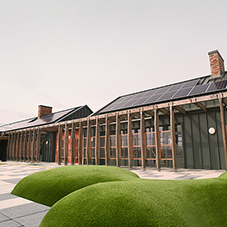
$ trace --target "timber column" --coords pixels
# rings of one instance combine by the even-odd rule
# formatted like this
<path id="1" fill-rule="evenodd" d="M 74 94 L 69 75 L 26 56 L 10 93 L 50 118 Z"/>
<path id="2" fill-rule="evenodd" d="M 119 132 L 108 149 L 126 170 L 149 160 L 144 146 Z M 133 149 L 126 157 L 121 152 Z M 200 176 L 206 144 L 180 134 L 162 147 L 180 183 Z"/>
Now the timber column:
<path id="1" fill-rule="evenodd" d="M 90 161 L 91 147 L 91 123 L 89 118 L 88 117 L 87 124 L 87 136 L 86 147 L 87 165 L 90 165 Z"/>
<path id="2" fill-rule="evenodd" d="M 121 146 L 120 146 L 121 144 L 120 137 L 121 139 L 120 134 L 120 118 L 117 112 L 116 117 L 116 166 L 119 167 L 120 167 L 120 158 Z"/>
<path id="3" fill-rule="evenodd" d="M 145 136 L 144 138 L 145 132 L 145 119 L 144 114 L 141 110 L 140 113 L 140 125 L 141 141 L 141 152 L 142 164 L 142 168 L 144 172 L 146 169 L 146 161 L 145 157 L 146 149 L 144 141 L 146 140 L 144 140 Z"/>
<path id="4" fill-rule="evenodd" d="M 41 140 L 40 136 L 41 138 L 41 133 L 40 129 L 38 129 L 37 136 L 36 152 L 36 162 L 38 162 L 39 164 L 40 160 L 40 144 Z"/>
<path id="5" fill-rule="evenodd" d="M 98 118 L 96 118 L 96 130 L 95 145 L 95 164 L 98 165 L 99 165 L 100 160 L 99 156 L 100 150 L 100 123 Z"/>
<path id="6" fill-rule="evenodd" d="M 83 144 L 83 123 L 81 120 L 79 123 L 79 131 L 78 146 L 78 159 L 79 165 L 83 164 L 82 161 Z"/>
<path id="7" fill-rule="evenodd" d="M 154 118 L 155 116 L 154 122 L 155 134 L 155 138 L 156 154 L 156 165 L 159 172 L 161 170 L 160 163 L 160 146 L 159 131 L 159 116 L 158 111 L 155 107 L 154 112 Z"/>
<path id="8" fill-rule="evenodd" d="M 127 127 L 128 131 L 127 129 L 128 133 L 127 131 L 128 136 L 127 134 L 128 140 L 128 165 L 131 170 L 133 165 L 132 163 L 133 147 L 132 132 L 132 116 L 129 112 L 128 114 L 128 129 Z"/>
<path id="9" fill-rule="evenodd" d="M 68 157 L 68 135 L 69 131 L 68 126 L 69 125 L 65 124 L 65 128 L 64 139 L 64 164 L 67 165 L 68 161 L 67 163 L 68 159 L 67 161 Z"/>
<path id="10" fill-rule="evenodd" d="M 106 114 L 106 119 L 105 134 L 105 165 L 107 165 L 108 167 L 109 163 L 109 148 L 110 150 L 109 141 L 109 119 L 107 115 Z"/>
<path id="11" fill-rule="evenodd" d="M 58 127 L 58 165 L 61 165 L 61 156 L 62 142 L 62 127 L 60 124 Z"/>
<path id="12" fill-rule="evenodd" d="M 172 156 L 173 168 L 175 172 L 177 172 L 176 157 L 176 141 L 175 136 L 176 138 L 175 133 L 175 123 L 174 110 L 172 105 L 171 103 L 170 110 L 170 122 L 171 134 L 172 150 Z"/>
<path id="13" fill-rule="evenodd" d="M 72 123 L 71 136 L 71 165 L 74 165 L 75 161 L 75 123 Z"/>

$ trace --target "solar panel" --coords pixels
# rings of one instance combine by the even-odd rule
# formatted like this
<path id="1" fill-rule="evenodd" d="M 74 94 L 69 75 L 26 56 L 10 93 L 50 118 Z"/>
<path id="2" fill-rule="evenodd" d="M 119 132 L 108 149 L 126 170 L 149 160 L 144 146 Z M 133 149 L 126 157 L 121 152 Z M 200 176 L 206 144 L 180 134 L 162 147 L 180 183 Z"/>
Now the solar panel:
<path id="1" fill-rule="evenodd" d="M 210 92 L 208 91 L 213 91 L 218 90 L 225 89 L 227 84 L 227 80 L 222 81 L 216 82 L 211 84 L 207 91 Z"/>
<path id="2" fill-rule="evenodd" d="M 170 86 L 166 86 L 168 87 L 163 87 L 158 90 L 155 94 L 155 95 L 158 94 L 163 94 L 164 93 L 168 90 Z"/>
<path id="3" fill-rule="evenodd" d="M 177 91 L 177 93 L 171 98 L 173 99 L 182 97 L 187 96 L 187 94 L 191 91 L 192 87 L 188 87 L 190 88 L 181 89 Z"/>
<path id="4" fill-rule="evenodd" d="M 182 86 L 181 90 L 182 89 L 195 86 L 199 81 L 199 79 L 194 80 L 190 81 L 184 82 L 186 83 Z"/>
<path id="5" fill-rule="evenodd" d="M 202 93 L 206 92 L 207 88 L 211 85 L 209 84 L 205 84 L 203 85 L 199 85 L 194 87 L 190 93 L 189 92 L 188 97 L 189 95 L 193 95 Z"/>
<path id="6" fill-rule="evenodd" d="M 158 95 L 154 95 L 149 98 L 144 102 L 141 104 L 148 104 L 156 102 L 156 100 L 162 95 L 160 94 L 156 94 Z"/>
<path id="7" fill-rule="evenodd" d="M 159 101 L 168 100 L 172 98 L 172 96 L 178 91 L 174 90 L 176 91 L 171 91 L 164 94 L 157 100 Z"/>

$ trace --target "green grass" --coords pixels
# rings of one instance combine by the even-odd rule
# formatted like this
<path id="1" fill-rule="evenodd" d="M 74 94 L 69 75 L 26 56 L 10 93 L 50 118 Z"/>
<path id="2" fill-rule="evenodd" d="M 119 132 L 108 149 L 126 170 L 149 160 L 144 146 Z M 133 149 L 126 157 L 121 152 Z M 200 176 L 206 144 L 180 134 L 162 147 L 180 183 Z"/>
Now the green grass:
<path id="1" fill-rule="evenodd" d="M 126 181 L 134 179 L 139 178 L 136 174 L 121 168 L 105 166 L 67 166 L 39 172 L 32 174 L 22 179 L 15 187 L 11 193 L 12 194 L 31 200 L 44 205 L 51 206 L 59 200 L 70 193 L 74 191 L 90 185 L 95 184 L 100 182 L 119 181 Z"/>
<path id="2" fill-rule="evenodd" d="M 77 166 L 80 168 L 74 170 L 73 167 L 65 167 L 33 174 L 26 178 L 24 183 L 28 187 L 32 179 L 36 181 L 32 182 L 33 188 L 38 187 L 35 193 L 32 194 L 33 197 L 40 197 L 41 192 L 50 197 L 55 197 L 55 189 L 60 195 L 58 200 L 44 217 L 40 225 L 41 227 L 64 226 L 118 226 L 122 227 L 149 226 L 157 226 L 202 227 L 221 227 L 227 226 L 227 173 L 223 174 L 218 178 L 195 180 L 155 180 L 141 179 L 136 175 L 129 171 L 115 167 L 95 166 Z M 50 187 L 50 183 L 44 178 L 47 178 L 51 181 L 56 181 L 54 187 Z M 71 189 L 66 193 L 60 192 L 65 189 L 64 185 Z M 74 177 L 70 178 L 67 173 L 75 171 Z M 28 194 L 33 189 L 29 188 L 22 194 Z M 13 191 L 19 190 L 22 180 Z M 40 190 L 40 177 L 42 178 L 42 187 Z M 61 187 L 58 186 L 63 179 L 64 182 Z M 40 174 L 38 182 L 36 175 Z M 72 187 L 75 183 L 78 187 Z"/>
<path id="3" fill-rule="evenodd" d="M 203 227 L 226 226 L 227 220 L 227 183 L 225 179 L 219 178 L 217 179 L 191 180 L 185 180 L 177 181 L 171 180 L 167 181 L 161 180 L 151 180 L 141 179 L 124 182 L 115 182 L 101 183 L 90 186 L 74 192 L 65 197 L 56 203 L 45 216 L 41 223 L 40 227 L 59 226 L 129 226 L 182 226 Z"/>

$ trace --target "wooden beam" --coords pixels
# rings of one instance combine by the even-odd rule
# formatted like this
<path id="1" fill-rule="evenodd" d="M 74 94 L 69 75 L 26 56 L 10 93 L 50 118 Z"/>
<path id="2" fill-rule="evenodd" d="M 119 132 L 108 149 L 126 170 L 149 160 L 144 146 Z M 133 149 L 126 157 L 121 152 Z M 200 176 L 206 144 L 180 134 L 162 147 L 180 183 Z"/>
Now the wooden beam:
<path id="1" fill-rule="evenodd" d="M 222 101 L 225 106 L 227 106 L 227 101 L 224 97 L 222 100 Z"/>
<path id="2" fill-rule="evenodd" d="M 68 139 L 69 129 L 68 124 L 65 124 L 64 140 L 64 164 L 67 165 L 68 163 Z"/>
<path id="3" fill-rule="evenodd" d="M 140 132 L 141 136 L 140 134 L 141 140 L 141 152 L 142 164 L 142 168 L 144 172 L 146 169 L 146 164 L 145 155 L 146 151 L 145 142 L 145 117 L 143 112 L 141 110 L 140 112 Z"/>
<path id="4" fill-rule="evenodd" d="M 71 165 L 74 165 L 75 161 L 75 123 L 72 123 L 71 134 Z"/>
<path id="5" fill-rule="evenodd" d="M 176 147 L 175 143 L 176 145 L 175 136 L 175 123 L 174 110 L 172 106 L 170 106 L 170 125 L 171 133 L 172 149 L 172 156 L 173 168 L 175 172 L 177 171 L 176 158 Z"/>
<path id="6" fill-rule="evenodd" d="M 223 106 L 223 102 L 222 98 L 219 98 L 220 107 L 221 123 L 222 129 L 223 145 L 225 157 L 225 167 L 227 171 L 227 146 L 226 135 L 225 118 L 225 114 Z"/>
<path id="7" fill-rule="evenodd" d="M 39 128 L 37 131 L 37 137 L 36 152 L 36 162 L 39 163 L 40 161 L 40 150 L 41 136 L 41 131 Z"/>
<path id="8" fill-rule="evenodd" d="M 148 116 L 149 114 L 152 118 L 154 116 L 154 112 L 150 110 L 148 110 L 143 113 L 146 113 Z"/>
<path id="9" fill-rule="evenodd" d="M 90 161 L 91 147 L 91 123 L 89 118 L 88 117 L 87 126 L 87 139 L 86 144 L 87 142 L 86 147 L 86 151 L 87 165 L 90 165 Z"/>
<path id="10" fill-rule="evenodd" d="M 131 113 L 132 117 L 135 118 L 140 118 L 140 113 L 134 112 L 136 113 Z"/>
<path id="11" fill-rule="evenodd" d="M 128 133 L 127 131 L 128 143 L 128 165 L 131 170 L 133 165 L 132 163 L 133 147 L 132 131 L 132 116 L 129 112 L 128 115 L 128 131 L 127 129 Z"/>
<path id="12" fill-rule="evenodd" d="M 98 165 L 99 165 L 100 157 L 99 159 L 100 147 L 100 123 L 98 117 L 96 120 L 96 126 L 95 141 L 95 164 Z"/>
<path id="13" fill-rule="evenodd" d="M 202 103 L 198 102 L 199 103 L 193 103 L 204 111 L 207 112 L 207 109 L 206 108 Z"/>
<path id="14" fill-rule="evenodd" d="M 120 167 L 120 157 L 121 147 L 121 143 L 120 138 L 121 140 L 120 133 L 120 119 L 118 115 L 118 112 L 116 115 L 116 166 L 119 167 Z"/>
<path id="15" fill-rule="evenodd" d="M 61 158 L 62 144 L 62 127 L 63 126 L 59 125 L 58 130 L 58 165 L 61 165 Z"/>
<path id="16" fill-rule="evenodd" d="M 185 115 L 186 115 L 186 112 L 182 107 L 178 106 L 173 107 L 179 112 Z"/>
<path id="17" fill-rule="evenodd" d="M 159 172 L 161 170 L 160 161 L 160 145 L 159 130 L 159 116 L 158 111 L 159 110 L 155 109 L 154 114 L 154 121 L 155 135 L 155 139 L 156 155 L 156 165 Z"/>
<path id="18" fill-rule="evenodd" d="M 108 166 L 109 164 L 109 152 L 110 148 L 109 141 L 109 121 L 108 116 L 106 116 L 106 120 L 105 133 L 105 165 Z"/>
<path id="19" fill-rule="evenodd" d="M 164 114 L 169 116 L 170 114 L 170 112 L 164 108 L 160 108 L 159 111 L 163 113 L 164 113 Z"/>
<path id="20" fill-rule="evenodd" d="M 82 160 L 83 144 L 83 123 L 81 120 L 79 123 L 79 131 L 78 146 L 78 159 L 79 165 L 82 165 Z"/>

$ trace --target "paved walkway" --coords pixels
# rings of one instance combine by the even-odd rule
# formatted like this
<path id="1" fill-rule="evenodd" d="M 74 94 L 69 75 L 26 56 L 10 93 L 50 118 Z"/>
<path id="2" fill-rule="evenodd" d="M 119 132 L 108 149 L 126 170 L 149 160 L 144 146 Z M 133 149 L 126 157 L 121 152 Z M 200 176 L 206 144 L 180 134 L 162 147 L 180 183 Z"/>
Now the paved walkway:
<path id="1" fill-rule="evenodd" d="M 58 167 L 57 163 L 48 163 L 32 164 L 16 162 L 9 162 L 5 163 L 0 163 L 0 227 L 20 227 L 18 226 L 34 227 L 39 226 L 40 223 L 45 214 L 47 213 L 50 207 L 45 206 L 10 194 L 15 185 L 24 177 L 36 172 L 44 170 Z M 159 172 L 155 169 L 151 168 L 147 168 L 147 171 L 142 171 L 140 167 L 132 169 L 132 171 L 138 174 L 141 178 L 154 179 L 193 179 L 210 178 L 217 177 L 225 171 L 221 170 L 195 170 L 179 169 L 176 173 L 171 169 L 165 168 Z"/>

